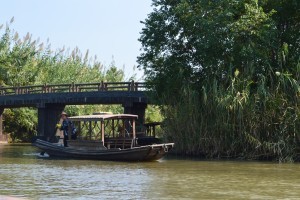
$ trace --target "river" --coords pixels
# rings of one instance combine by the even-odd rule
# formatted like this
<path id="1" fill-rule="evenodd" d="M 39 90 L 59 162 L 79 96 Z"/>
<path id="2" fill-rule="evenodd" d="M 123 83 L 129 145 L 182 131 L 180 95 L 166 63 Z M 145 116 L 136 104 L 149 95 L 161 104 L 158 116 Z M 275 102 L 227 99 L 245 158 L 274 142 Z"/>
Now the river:
<path id="1" fill-rule="evenodd" d="M 135 163 L 79 160 L 37 158 L 39 150 L 29 145 L 16 145 L 0 144 L 0 195 L 11 196 L 23 199 L 141 199 L 300 199 L 300 164 L 282 164 L 266 162 L 226 161 L 207 161 L 172 158 L 167 158 L 154 162 Z"/>

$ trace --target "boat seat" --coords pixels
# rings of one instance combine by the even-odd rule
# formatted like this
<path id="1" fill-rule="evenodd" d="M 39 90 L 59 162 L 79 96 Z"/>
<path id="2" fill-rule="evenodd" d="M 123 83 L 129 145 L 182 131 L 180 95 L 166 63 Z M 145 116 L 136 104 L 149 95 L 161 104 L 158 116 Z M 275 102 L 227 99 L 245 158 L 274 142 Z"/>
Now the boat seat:
<path id="1" fill-rule="evenodd" d="M 123 149 L 128 148 L 132 148 L 134 145 L 134 140 L 131 138 L 109 138 L 108 140 L 107 138 L 106 146 L 108 149 L 115 148 L 119 148 Z"/>

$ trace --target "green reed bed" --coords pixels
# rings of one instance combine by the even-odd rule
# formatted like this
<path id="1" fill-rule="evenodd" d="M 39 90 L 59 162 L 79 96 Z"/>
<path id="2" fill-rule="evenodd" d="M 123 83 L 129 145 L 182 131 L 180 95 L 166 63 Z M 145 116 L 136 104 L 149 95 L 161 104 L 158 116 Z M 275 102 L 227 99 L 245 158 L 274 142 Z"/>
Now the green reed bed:
<path id="1" fill-rule="evenodd" d="M 298 105 L 299 85 L 292 75 L 277 73 L 272 76 L 272 86 L 267 88 L 265 82 L 270 80 L 263 76 L 255 83 L 239 78 L 239 74 L 237 70 L 232 78 L 231 78 L 227 87 L 218 84 L 216 80 L 210 79 L 202 88 L 200 92 L 187 86 L 181 89 L 181 92 L 176 101 L 166 97 L 164 99 L 169 105 L 163 108 L 163 113 L 166 118 L 164 126 L 168 137 L 176 143 L 176 151 L 180 154 L 202 156 L 208 158 L 231 158 L 254 159 L 275 159 L 281 161 L 289 161 L 298 160 L 297 156 L 300 136 L 299 131 L 300 126 L 298 117 L 300 113 Z M 172 101 L 172 105 L 168 103 Z"/>

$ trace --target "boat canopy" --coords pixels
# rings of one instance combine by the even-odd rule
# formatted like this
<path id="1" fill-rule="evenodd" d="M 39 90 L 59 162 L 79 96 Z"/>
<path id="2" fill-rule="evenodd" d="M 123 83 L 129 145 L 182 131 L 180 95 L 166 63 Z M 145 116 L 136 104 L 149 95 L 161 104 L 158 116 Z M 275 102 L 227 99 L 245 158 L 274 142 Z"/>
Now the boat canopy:
<path id="1" fill-rule="evenodd" d="M 109 119 L 138 119 L 138 115 L 126 114 L 101 114 L 99 115 L 89 115 L 73 116 L 68 118 L 72 121 L 103 121 Z"/>

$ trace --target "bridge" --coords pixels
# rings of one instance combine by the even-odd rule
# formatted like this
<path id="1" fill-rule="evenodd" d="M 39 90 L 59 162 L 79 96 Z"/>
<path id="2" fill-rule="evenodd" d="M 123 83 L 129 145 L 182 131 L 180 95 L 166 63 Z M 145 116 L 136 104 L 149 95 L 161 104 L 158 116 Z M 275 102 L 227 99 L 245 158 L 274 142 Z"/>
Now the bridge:
<path id="1" fill-rule="evenodd" d="M 38 109 L 38 126 L 37 130 L 39 136 L 51 137 L 54 132 L 54 128 L 58 120 L 59 115 L 64 109 L 66 105 L 76 105 L 99 104 L 121 104 L 124 108 L 124 113 L 131 114 L 137 114 L 139 117 L 139 123 L 144 124 L 145 110 L 149 101 L 146 94 L 146 83 L 130 81 L 132 82 L 110 82 L 88 83 L 54 84 L 35 85 L 29 86 L 5 87 L 0 87 L 0 139 L 3 134 L 2 123 L 2 115 L 5 108 L 10 108 L 33 107 Z"/>

